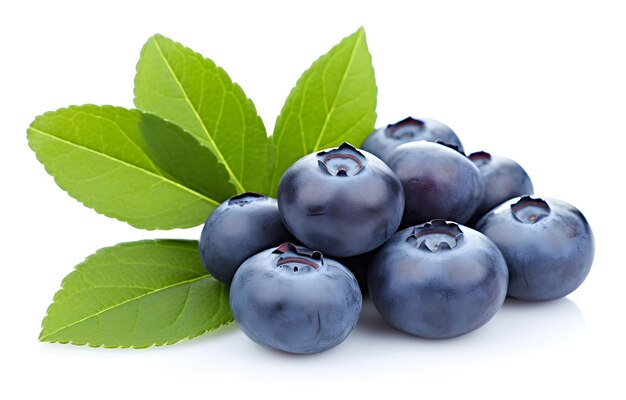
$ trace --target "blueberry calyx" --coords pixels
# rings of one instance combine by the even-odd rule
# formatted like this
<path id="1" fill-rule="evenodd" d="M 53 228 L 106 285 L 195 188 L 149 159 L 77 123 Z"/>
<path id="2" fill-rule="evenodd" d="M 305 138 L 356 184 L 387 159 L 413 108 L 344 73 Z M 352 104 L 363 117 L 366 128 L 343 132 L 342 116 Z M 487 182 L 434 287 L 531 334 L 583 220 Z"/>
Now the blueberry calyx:
<path id="1" fill-rule="evenodd" d="M 324 262 L 322 253 L 318 251 L 311 251 L 307 249 L 297 247 L 291 243 L 287 242 L 277 247 L 272 253 L 281 255 L 277 258 L 276 265 L 278 267 L 287 267 L 293 270 L 293 272 L 297 272 L 307 266 L 313 268 L 314 270 L 318 270 L 323 266 Z"/>
<path id="2" fill-rule="evenodd" d="M 484 166 L 485 165 L 491 162 L 491 154 L 488 153 L 483 151 L 478 151 L 480 152 L 475 152 L 469 155 L 468 158 L 478 167 Z"/>
<path id="3" fill-rule="evenodd" d="M 418 132 L 422 131 L 425 127 L 425 122 L 421 120 L 412 118 L 413 117 L 408 117 L 394 124 L 390 124 L 385 128 L 385 133 L 388 137 L 400 140 L 413 139 L 417 136 Z"/>
<path id="4" fill-rule="evenodd" d="M 231 197 L 228 201 L 228 206 L 238 205 L 242 207 L 252 202 L 268 198 L 265 196 L 257 193 L 251 192 L 247 192 Z"/>
<path id="5" fill-rule="evenodd" d="M 458 246 L 463 237 L 463 233 L 458 224 L 438 219 L 436 219 L 426 223 L 415 227 L 409 236 L 406 241 L 413 244 L 416 247 L 422 250 L 427 250 L 433 253 L 443 250 L 450 250 Z"/>
<path id="6" fill-rule="evenodd" d="M 465 156 L 465 152 L 457 145 L 444 142 L 444 141 L 439 140 L 434 143 L 436 143 L 442 145 L 451 149 L 459 153 L 464 156 Z"/>
<path id="7" fill-rule="evenodd" d="M 360 172 L 366 165 L 366 157 L 354 147 L 348 143 L 344 142 L 339 147 L 326 151 L 322 151 L 317 154 L 318 164 L 322 170 L 333 176 L 353 176 Z"/>
<path id="8" fill-rule="evenodd" d="M 533 224 L 550 215 L 551 210 L 547 202 L 540 198 L 533 198 L 529 196 L 523 196 L 519 201 L 511 205 L 511 212 L 516 220 L 522 223 L 529 224 Z"/>

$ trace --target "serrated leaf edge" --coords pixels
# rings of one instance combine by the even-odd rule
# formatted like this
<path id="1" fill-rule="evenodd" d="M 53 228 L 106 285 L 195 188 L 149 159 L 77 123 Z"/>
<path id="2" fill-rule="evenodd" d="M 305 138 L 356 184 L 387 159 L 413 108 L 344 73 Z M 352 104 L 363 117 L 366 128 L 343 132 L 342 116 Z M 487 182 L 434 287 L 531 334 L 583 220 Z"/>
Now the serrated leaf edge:
<path id="1" fill-rule="evenodd" d="M 185 100 L 188 104 L 205 133 L 210 146 L 206 146 L 216 155 L 218 162 L 224 166 L 228 173 L 231 181 L 239 194 L 246 192 L 246 190 L 243 186 L 226 161 L 220 149 L 216 144 L 209 130 L 200 117 L 197 110 L 190 101 L 187 93 L 174 73 L 160 46 L 155 38 L 162 38 L 173 43 L 174 45 L 179 46 L 205 61 L 209 63 L 226 77 L 227 81 L 221 83 L 226 83 L 232 87 L 234 92 L 238 90 L 245 99 L 244 104 L 250 107 L 267 136 L 265 125 L 256 108 L 252 100 L 246 95 L 244 90 L 238 83 L 234 82 L 226 70 L 216 64 L 212 59 L 208 58 L 179 42 L 160 34 L 154 34 L 148 40 L 146 44 L 152 40 L 160 55 L 184 96 Z M 136 81 L 139 70 L 139 66 L 142 60 L 141 56 L 135 67 L 136 72 L 135 83 L 133 91 L 135 98 L 137 97 L 137 86 Z M 179 126 L 178 124 L 158 114 L 154 113 L 153 114 L 170 123 Z M 243 115 L 244 111 L 242 105 L 238 103 L 240 111 Z M 145 50 L 145 44 L 141 52 Z"/>
<path id="2" fill-rule="evenodd" d="M 131 109 L 110 105 L 97 105 L 89 103 L 81 105 L 72 105 L 52 111 L 48 111 L 35 117 L 27 129 L 27 132 L 32 130 L 53 138 L 62 142 L 68 143 L 85 150 L 124 164 L 128 166 L 145 172 L 156 177 L 164 179 L 174 186 L 177 186 L 206 200 L 216 207 L 221 203 L 202 194 L 192 189 L 179 184 L 164 177 L 157 175 L 146 170 L 96 151 L 64 140 L 48 134 L 32 127 L 35 121 L 39 119 L 61 111 L 79 109 L 83 107 L 90 107 L 121 109 L 126 111 L 135 110 L 143 114 L 150 114 L 141 110 L 135 109 Z M 73 191 L 65 188 L 60 184 L 55 174 L 41 158 L 37 152 L 30 144 L 30 138 L 27 134 L 28 145 L 35 154 L 36 158 L 43 166 L 45 170 L 54 180 L 58 187 L 69 195 L 69 196 L 83 205 L 101 215 L 127 223 L 135 228 L 149 231 L 158 230 L 181 229 L 195 227 L 199 224 L 185 224 L 178 226 L 156 226 L 148 228 L 137 223 L 130 221 L 115 213 L 110 213 L 106 214 L 98 210 L 88 202 L 81 200 L 74 196 Z M 169 121 L 165 121 L 176 126 L 183 131 L 183 128 Z"/>
<path id="3" fill-rule="evenodd" d="M 190 334 L 178 340 L 160 343 L 156 342 L 149 345 L 133 346 L 112 346 L 101 343 L 84 342 L 72 340 L 62 341 L 64 340 L 46 340 L 42 335 L 43 331 L 43 327 L 51 309 L 57 302 L 57 296 L 59 292 L 65 288 L 64 286 L 66 279 L 71 273 L 62 280 L 60 289 L 55 294 L 53 298 L 53 302 L 49 305 L 41 324 L 42 329 L 38 339 L 41 342 L 51 343 L 70 344 L 78 346 L 87 346 L 95 348 L 102 348 L 113 349 L 122 348 L 143 349 L 151 347 L 156 347 L 175 344 L 185 340 L 189 340 L 207 333 L 212 332 L 234 322 L 234 318 L 231 314 L 228 319 L 216 326 L 209 329 L 204 329 Z M 124 242 L 98 249 L 96 252 L 88 256 L 81 262 L 75 266 L 72 272 L 76 271 L 78 267 L 84 264 L 101 253 L 115 247 L 126 247 L 139 244 L 148 244 L 152 243 L 157 244 L 162 241 L 168 241 L 185 242 L 190 243 L 194 240 L 178 239 L 147 239 L 133 242 Z M 118 306 L 156 292 L 170 288 L 180 284 L 188 283 L 202 279 L 212 277 L 208 273 L 199 277 L 162 288 L 150 292 L 125 301 L 114 306 L 101 311 L 93 315 L 59 329 L 45 336 L 52 335 L 62 330 L 100 314 Z"/>
<path id="4" fill-rule="evenodd" d="M 322 59 L 338 47 L 343 41 L 351 36 L 356 35 L 355 44 L 351 54 L 350 59 L 342 78 L 341 83 L 337 90 L 340 91 L 346 79 L 346 73 L 351 67 L 357 50 L 361 41 L 366 40 L 365 28 L 361 26 L 353 33 L 345 37 L 326 52 L 320 56 L 304 71 L 290 91 L 287 99 L 290 99 L 292 94 L 300 84 L 306 85 L 309 77 L 308 73 L 311 68 Z M 326 116 L 321 132 L 316 143 L 315 147 L 311 152 L 322 150 L 321 143 L 323 134 L 330 119 L 331 111 Z M 270 180 L 271 184 L 270 187 L 276 187 L 280 179 L 277 174 L 279 158 L 275 156 L 274 166 Z M 275 149 L 277 148 L 281 138 L 284 137 L 284 127 L 279 136 L 275 130 L 271 137 Z M 276 122 L 283 116 L 284 112 L 291 104 L 286 101 L 276 119 Z M 368 116 L 364 115 L 359 119 L 359 123 Z M 374 85 L 375 92 L 378 93 L 378 86 Z M 303 136 L 302 145 L 307 146 Z M 286 118 L 293 114 L 285 115 Z M 301 129 L 300 135 L 304 135 Z M 324 144 L 323 148 L 328 147 Z M 374 116 L 376 120 L 376 111 Z M 306 147 L 304 153 L 307 153 Z M 275 128 L 279 125 L 276 123 Z M 330 109 L 334 109 L 334 105 Z M 366 45 L 366 50 L 369 52 Z"/>
<path id="5" fill-rule="evenodd" d="M 351 70 L 357 51 L 365 37 L 365 33 L 362 27 L 356 31 L 355 45 L 352 50 L 347 64 L 339 85 L 337 88 L 337 93 L 341 92 L 347 78 L 348 72 Z M 339 96 L 335 96 L 335 98 L 327 114 L 323 125 L 319 134 L 313 151 L 319 150 L 319 147 L 329 122 L 333 115 L 336 107 L 336 103 Z M 326 99 L 326 94 L 324 89 L 324 99 Z"/>
<path id="6" fill-rule="evenodd" d="M 53 344 L 55 343 L 64 344 L 69 344 L 77 346 L 88 346 L 94 348 L 117 349 L 145 349 L 153 347 L 169 346 L 183 341 L 192 339 L 217 330 L 234 322 L 234 318 L 231 318 L 217 326 L 194 333 L 184 337 L 179 340 L 160 343 L 156 342 L 148 345 L 136 346 L 112 346 L 88 342 L 81 342 L 69 340 L 70 341 L 50 341 L 39 339 L 42 342 Z"/>

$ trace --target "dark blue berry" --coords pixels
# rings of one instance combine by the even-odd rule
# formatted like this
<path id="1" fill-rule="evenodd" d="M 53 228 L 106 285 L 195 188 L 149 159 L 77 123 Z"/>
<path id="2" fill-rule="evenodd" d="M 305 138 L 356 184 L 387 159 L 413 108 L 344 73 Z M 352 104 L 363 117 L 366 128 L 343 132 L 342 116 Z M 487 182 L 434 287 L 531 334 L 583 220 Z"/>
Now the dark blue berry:
<path id="1" fill-rule="evenodd" d="M 487 236 L 499 247 L 505 258 L 510 271 L 509 296 L 523 300 L 539 301 L 556 299 L 566 296 L 580 286 L 590 271 L 594 256 L 594 236 L 588 222 L 580 211 L 562 200 L 525 196 L 509 200 L 488 213 L 476 223 L 476 228 Z"/>
<path id="2" fill-rule="evenodd" d="M 455 146 L 459 151 L 463 152 L 463 146 L 459 138 L 449 127 L 438 121 L 430 119 L 416 119 L 409 117 L 394 124 L 390 124 L 385 127 L 377 129 L 370 134 L 362 144 L 362 149 L 375 155 L 386 163 L 392 151 L 398 146 L 407 142 L 423 140 L 433 142 L 440 141 Z"/>
<path id="3" fill-rule="evenodd" d="M 468 221 L 472 216 L 482 200 L 484 187 L 478 168 L 464 155 L 444 145 L 423 141 L 407 143 L 399 146 L 394 150 L 389 158 L 388 164 L 396 174 L 403 186 L 406 199 L 402 227 L 410 226 L 434 219 L 442 219 L 451 220 L 462 224 Z"/>
<path id="4" fill-rule="evenodd" d="M 336 261 L 326 258 L 319 252 L 286 243 L 281 246 L 264 251 L 246 260 L 238 270 L 233 279 L 230 291 L 230 306 L 234 317 L 241 330 L 256 343 L 267 347 L 292 353 L 305 354 L 316 353 L 327 350 L 343 342 L 356 324 L 362 305 L 362 296 L 356 280 L 349 270 Z"/>
<path id="5" fill-rule="evenodd" d="M 238 267 L 249 257 L 261 251 L 284 242 L 292 240 L 292 237 L 283 224 L 278 209 L 277 200 L 255 193 L 245 193 L 233 197 L 227 200 L 214 210 L 207 220 L 203 228 L 199 243 L 199 253 L 203 264 L 209 273 L 222 282 L 229 284 Z"/>
<path id="6" fill-rule="evenodd" d="M 338 147 L 304 156 L 287 169 L 280 181 L 278 188 L 278 206 L 286 227 L 300 241 L 308 247 L 316 249 L 330 256 L 347 257 L 365 253 L 381 245 L 395 232 L 400 223 L 404 206 L 404 194 L 399 180 L 390 168 L 379 159 L 367 152 L 358 150 L 345 143 Z"/>
<path id="7" fill-rule="evenodd" d="M 433 221 L 400 231 L 379 250 L 368 268 L 369 294 L 376 308 L 387 322 L 399 329 L 416 336 L 438 339 L 458 336 L 476 329 L 488 322 L 502 306 L 507 291 L 508 273 L 504 258 L 496 246 L 482 234 L 470 228 L 441 220 Z"/>
<path id="8" fill-rule="evenodd" d="M 478 168 L 481 174 L 484 184 L 484 194 L 483 199 L 472 220 L 476 221 L 486 213 L 507 200 L 524 195 L 529 195 L 533 194 L 533 186 L 530 178 L 526 172 L 518 163 L 511 159 L 505 157 L 493 155 L 482 151 L 470 154 L 468 157 Z"/>

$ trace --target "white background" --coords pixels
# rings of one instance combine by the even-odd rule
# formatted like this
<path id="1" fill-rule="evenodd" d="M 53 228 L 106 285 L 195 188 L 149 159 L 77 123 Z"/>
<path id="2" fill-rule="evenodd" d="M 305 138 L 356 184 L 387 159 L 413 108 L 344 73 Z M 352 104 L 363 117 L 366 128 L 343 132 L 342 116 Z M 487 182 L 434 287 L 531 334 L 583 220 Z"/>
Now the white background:
<path id="1" fill-rule="evenodd" d="M 367 2 L 315 1 L 282 4 L 272 1 L 242 2 L 170 2 L 4 2 L 0 10 L 0 108 L 2 141 L 0 158 L 2 179 L 0 327 L 0 398 L 178 398 L 272 397 L 317 398 L 321 396 L 442 398 L 447 397 L 565 398 L 569 397 L 624 398 L 625 273 L 623 215 L 624 160 L 626 97 L 625 13 L 618 1 L 492 1 L 415 1 L 408 5 L 386 1 Z M 149 36 L 158 32 L 189 46 L 224 67 L 254 101 L 270 132 L 283 102 L 299 75 L 319 56 L 362 24 L 365 28 L 379 86 L 377 126 L 409 116 L 437 118 L 457 131 L 468 151 L 485 150 L 517 159 L 531 175 L 538 195 L 560 198 L 577 206 L 587 217 L 596 233 L 596 260 L 586 283 L 564 300 L 535 304 L 507 302 L 491 323 L 472 333 L 452 340 L 430 341 L 411 337 L 387 327 L 367 303 L 356 330 L 339 348 L 314 356 L 293 356 L 267 350 L 249 340 L 233 325 L 212 334 L 171 346 L 141 350 L 107 350 L 37 342 L 42 317 L 63 277 L 79 262 L 99 248 L 126 241 L 162 237 L 198 238 L 201 228 L 166 232 L 143 232 L 89 210 L 59 189 L 26 145 L 26 129 L 36 114 L 73 104 L 109 104 L 132 107 L 134 69 L 142 46 Z"/>

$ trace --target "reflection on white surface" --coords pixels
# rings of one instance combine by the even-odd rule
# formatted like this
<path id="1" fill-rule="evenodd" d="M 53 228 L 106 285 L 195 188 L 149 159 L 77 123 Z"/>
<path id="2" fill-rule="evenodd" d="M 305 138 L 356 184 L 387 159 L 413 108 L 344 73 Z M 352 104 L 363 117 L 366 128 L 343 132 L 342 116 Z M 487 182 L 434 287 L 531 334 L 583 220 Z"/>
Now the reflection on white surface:
<path id="1" fill-rule="evenodd" d="M 361 340 L 382 340 L 393 336 L 396 342 L 415 342 L 417 346 L 434 346 L 439 349 L 446 346 L 458 347 L 463 346 L 467 343 L 490 347 L 497 346 L 512 350 L 519 349 L 526 350 L 546 346 L 556 345 L 586 330 L 586 322 L 584 316 L 576 304 L 567 298 L 546 302 L 524 302 L 507 298 L 501 310 L 495 315 L 493 319 L 482 327 L 465 335 L 450 339 L 440 340 L 421 339 L 404 333 L 388 325 L 377 312 L 373 304 L 369 299 L 364 302 L 362 314 L 354 334 Z"/>

